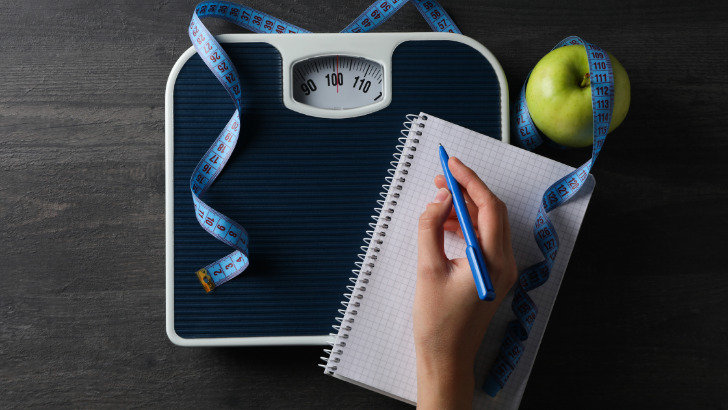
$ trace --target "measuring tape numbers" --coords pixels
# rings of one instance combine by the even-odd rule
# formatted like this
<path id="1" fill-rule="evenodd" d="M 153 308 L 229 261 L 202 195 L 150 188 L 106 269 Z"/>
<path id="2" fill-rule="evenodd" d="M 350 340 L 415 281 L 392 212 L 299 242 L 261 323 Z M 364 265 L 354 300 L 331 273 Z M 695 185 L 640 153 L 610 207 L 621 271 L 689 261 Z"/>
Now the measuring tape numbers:
<path id="1" fill-rule="evenodd" d="M 233 252 L 197 271 L 197 275 L 207 292 L 242 273 L 249 265 L 248 234 L 241 225 L 207 205 L 201 197 L 211 186 L 227 162 L 237 143 L 241 127 L 241 85 L 237 70 L 227 54 L 199 19 L 207 17 L 220 18 L 257 33 L 309 33 L 309 31 L 248 7 L 224 1 L 208 1 L 197 5 L 189 27 L 189 36 L 198 53 L 235 102 L 236 110 L 227 124 L 195 168 L 190 181 L 190 187 L 197 220 L 208 233 L 233 248 Z M 538 310 L 528 293 L 546 282 L 559 249 L 559 240 L 555 229 L 547 214 L 573 197 L 583 185 L 604 143 L 611 121 L 614 93 L 614 79 L 608 54 L 599 47 L 573 36 L 561 41 L 555 48 L 571 45 L 583 45 L 586 49 L 589 63 L 594 121 L 592 157 L 587 162 L 552 185 L 544 193 L 534 224 L 534 237 L 545 260 L 528 267 L 519 274 L 512 305 L 516 318 L 509 324 L 497 358 L 483 387 L 488 394 L 495 396 L 504 386 L 525 350 L 524 344 L 535 322 Z M 379 26 L 403 6 L 409 0 L 381 0 L 374 3 L 341 32 L 357 33 L 370 31 Z M 517 141 L 525 148 L 531 150 L 541 144 L 542 139 L 529 114 L 525 99 L 526 80 L 514 108 L 513 129 Z M 435 31 L 461 33 L 441 6 L 435 0 L 411 0 Z"/>
<path id="2" fill-rule="evenodd" d="M 243 272 L 249 265 L 249 234 L 240 224 L 209 206 L 201 198 L 220 174 L 236 146 L 241 131 L 242 91 L 239 75 L 229 56 L 203 24 L 201 18 L 220 18 L 254 32 L 271 34 L 278 33 L 311 33 L 306 30 L 249 7 L 225 1 L 208 1 L 197 4 L 189 26 L 188 34 L 197 52 L 234 101 L 236 110 L 222 131 L 194 169 L 190 183 L 195 215 L 201 227 L 211 235 L 234 249 L 232 253 L 200 269 L 196 273 L 205 290 L 209 292 Z M 355 33 L 370 31 L 383 23 L 410 0 L 378 0 L 341 32 Z M 413 0 L 414 4 L 435 31 L 460 32 L 442 7 L 435 0 Z"/>
<path id="3" fill-rule="evenodd" d="M 496 360 L 483 387 L 489 395 L 494 396 L 502 389 L 523 354 L 525 347 L 522 342 L 526 340 L 535 322 L 538 310 L 532 299 L 526 293 L 547 282 L 559 248 L 559 240 L 555 229 L 549 218 L 548 213 L 566 202 L 578 192 L 585 182 L 606 138 L 611 120 L 614 101 L 614 78 L 610 59 L 606 51 L 575 36 L 570 36 L 558 43 L 553 49 L 569 45 L 581 45 L 585 47 L 589 63 L 593 116 L 593 139 L 592 156 L 588 161 L 550 186 L 544 193 L 536 218 L 533 230 L 535 240 L 543 256 L 544 260 L 529 267 L 519 274 L 511 306 L 516 318 L 508 324 L 507 330 Z M 525 97 L 526 83 L 514 108 L 514 134 L 524 148 L 531 150 L 540 144 L 542 140 L 528 112 Z"/>
<path id="4" fill-rule="evenodd" d="M 345 33 L 359 33 L 369 31 L 380 25 L 406 4 L 410 0 L 386 0 L 375 2 L 370 6 L 348 26 L 340 32 Z M 412 0 L 412 2 L 428 23 L 433 31 L 441 32 L 462 33 L 450 17 L 440 5 L 435 0 Z"/>

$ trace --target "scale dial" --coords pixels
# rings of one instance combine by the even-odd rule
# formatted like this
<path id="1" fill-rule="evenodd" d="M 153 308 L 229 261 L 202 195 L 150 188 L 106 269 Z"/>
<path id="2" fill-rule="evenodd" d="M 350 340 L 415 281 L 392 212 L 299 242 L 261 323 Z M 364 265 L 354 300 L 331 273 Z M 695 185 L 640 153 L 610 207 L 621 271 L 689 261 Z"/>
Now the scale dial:
<path id="1" fill-rule="evenodd" d="M 384 81 L 384 67 L 380 63 L 361 57 L 342 55 L 326 55 L 307 59 L 295 63 L 292 68 L 292 77 L 293 99 L 299 103 L 326 110 L 345 110 L 369 106 L 383 101 Z"/>

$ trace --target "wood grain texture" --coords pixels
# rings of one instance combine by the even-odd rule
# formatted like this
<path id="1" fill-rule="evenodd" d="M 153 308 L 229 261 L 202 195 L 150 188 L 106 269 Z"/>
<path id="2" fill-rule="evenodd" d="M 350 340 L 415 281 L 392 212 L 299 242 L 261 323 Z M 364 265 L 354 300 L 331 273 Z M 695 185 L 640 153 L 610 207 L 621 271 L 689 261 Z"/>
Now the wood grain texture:
<path id="1" fill-rule="evenodd" d="M 0 25 L 3 29 L 0 92 L 0 255 L 5 268 L 0 298 L 0 408 L 336 408 L 347 402 L 351 408 L 410 408 L 404 404 L 323 375 L 318 366 L 320 347 L 224 348 L 179 348 L 169 343 L 164 330 L 164 90 L 169 71 L 180 54 L 190 46 L 186 31 L 194 1 L 39 1 L 0 3 Z M 633 1 L 624 0 L 586 4 L 497 0 L 485 2 L 441 1 L 463 32 L 488 47 L 500 61 L 508 79 L 512 100 L 535 63 L 562 38 L 575 34 L 608 50 L 624 64 L 632 83 L 632 104 L 625 123 L 610 136 L 593 171 L 598 184 L 522 402 L 522 409 L 563 408 L 728 409 L 728 321 L 724 312 L 728 294 L 728 277 L 725 262 L 728 140 L 725 136 L 728 81 L 725 71 L 728 42 L 728 7 L 725 2 Z M 245 4 L 315 32 L 338 32 L 370 4 L 367 0 L 249 1 Z M 378 31 L 426 31 L 430 28 L 409 4 Z M 588 150 L 561 151 L 544 147 L 537 152 L 577 167 L 589 158 Z M 213 33 L 243 32 L 230 24 L 209 21 Z"/>

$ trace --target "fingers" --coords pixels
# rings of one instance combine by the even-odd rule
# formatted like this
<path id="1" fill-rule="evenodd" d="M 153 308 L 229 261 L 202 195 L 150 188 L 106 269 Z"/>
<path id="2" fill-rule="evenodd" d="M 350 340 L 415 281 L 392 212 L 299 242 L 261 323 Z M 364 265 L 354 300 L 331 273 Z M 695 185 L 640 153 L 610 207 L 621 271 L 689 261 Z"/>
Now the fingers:
<path id="1" fill-rule="evenodd" d="M 433 201 L 427 205 L 426 210 L 420 215 L 418 230 L 418 273 L 426 275 L 435 275 L 447 271 L 447 264 L 448 260 L 444 252 L 444 230 L 443 226 L 449 215 L 452 207 L 452 198 L 448 189 L 439 189 Z"/>
<path id="2" fill-rule="evenodd" d="M 465 200 L 467 208 L 471 217 L 472 223 L 477 235 L 478 222 L 477 219 L 478 209 L 466 191 L 462 190 L 463 196 Z M 459 236 L 463 237 L 455 210 L 452 208 L 447 221 L 445 223 L 444 227 L 445 231 L 451 231 L 456 232 Z M 447 182 L 444 176 L 440 174 L 436 176 L 434 180 L 435 184 L 438 188 L 447 188 Z"/>
<path id="3" fill-rule="evenodd" d="M 505 204 L 493 193 L 474 171 L 465 165 L 457 157 L 451 157 L 449 161 L 448 166 L 454 177 L 458 181 L 477 208 L 477 219 L 477 229 L 480 241 L 486 254 L 490 252 L 498 252 L 499 255 L 502 250 L 504 242 L 504 223 L 507 223 L 507 213 Z M 509 239 L 506 243 L 510 244 L 510 237 Z"/>

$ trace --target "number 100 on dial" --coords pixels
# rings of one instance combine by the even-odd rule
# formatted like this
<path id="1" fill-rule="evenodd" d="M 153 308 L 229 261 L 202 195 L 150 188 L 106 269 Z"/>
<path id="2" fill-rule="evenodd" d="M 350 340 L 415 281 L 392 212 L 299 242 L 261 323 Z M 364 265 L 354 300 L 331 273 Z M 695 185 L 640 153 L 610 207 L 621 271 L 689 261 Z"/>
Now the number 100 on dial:
<path id="1" fill-rule="evenodd" d="M 323 109 L 336 110 L 343 110 L 367 106 L 382 101 L 383 79 L 384 71 L 382 65 L 366 58 L 340 55 L 330 55 L 307 59 L 296 63 L 292 68 L 292 75 L 293 99 L 299 103 Z"/>

